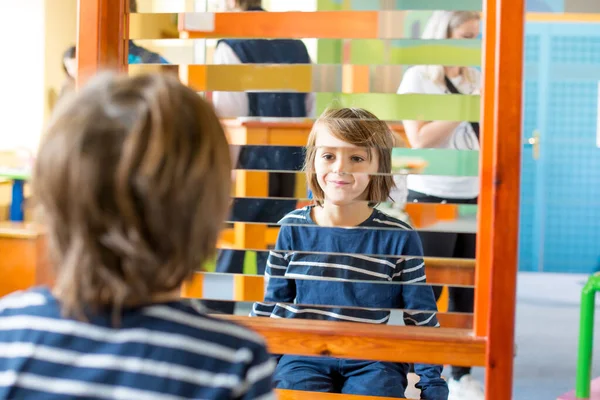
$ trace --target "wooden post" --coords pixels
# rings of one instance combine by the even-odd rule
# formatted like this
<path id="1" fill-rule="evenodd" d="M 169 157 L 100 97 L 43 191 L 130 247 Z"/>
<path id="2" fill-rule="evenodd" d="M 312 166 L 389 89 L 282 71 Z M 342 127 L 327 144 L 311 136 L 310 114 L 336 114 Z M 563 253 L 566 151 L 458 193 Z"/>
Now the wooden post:
<path id="1" fill-rule="evenodd" d="M 120 72 L 127 71 L 129 27 L 128 28 L 129 0 L 78 0 L 77 56 L 78 71 L 77 78 L 77 86 L 80 87 L 87 79 L 104 69 Z"/>
<path id="2" fill-rule="evenodd" d="M 483 83 L 481 96 L 482 118 L 481 124 L 482 128 L 481 135 L 480 168 L 479 172 L 480 180 L 480 194 L 478 204 L 477 251 L 476 284 L 474 314 L 474 335 L 487 338 L 490 307 L 491 273 L 492 218 L 494 203 L 493 189 L 494 183 L 494 137 L 495 67 L 496 19 L 496 0 L 486 0 L 484 4 L 484 43 L 482 64 L 483 68 Z"/>
<path id="3" fill-rule="evenodd" d="M 490 266 L 491 273 L 489 322 L 488 329 L 488 343 L 486 355 L 486 398 L 497 400 L 510 400 L 512 396 L 516 286 L 518 252 L 520 169 L 520 157 L 522 149 L 521 130 L 524 22 L 525 16 L 524 0 L 497 0 L 495 62 L 495 84 L 493 134 L 494 139 L 493 152 L 493 175 L 494 179 L 492 189 L 493 205 L 490 216 L 491 228 Z"/>

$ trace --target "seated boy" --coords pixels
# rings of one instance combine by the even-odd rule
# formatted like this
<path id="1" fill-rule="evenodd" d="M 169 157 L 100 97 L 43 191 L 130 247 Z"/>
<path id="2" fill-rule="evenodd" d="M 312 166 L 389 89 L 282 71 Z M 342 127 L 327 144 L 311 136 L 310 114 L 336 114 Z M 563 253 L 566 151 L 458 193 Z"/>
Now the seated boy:
<path id="1" fill-rule="evenodd" d="M 172 76 L 144 75 L 133 77 L 107 75 L 95 79 L 75 96 L 59 104 L 45 134 L 34 169 L 33 190 L 43 216 L 49 252 L 55 274 L 54 288 L 39 287 L 0 298 L 0 399 L 100 398 L 114 399 L 270 399 L 273 364 L 259 336 L 239 326 L 210 317 L 179 299 L 180 285 L 214 255 L 217 238 L 229 205 L 230 173 L 229 149 L 224 132 L 211 106 Z"/>

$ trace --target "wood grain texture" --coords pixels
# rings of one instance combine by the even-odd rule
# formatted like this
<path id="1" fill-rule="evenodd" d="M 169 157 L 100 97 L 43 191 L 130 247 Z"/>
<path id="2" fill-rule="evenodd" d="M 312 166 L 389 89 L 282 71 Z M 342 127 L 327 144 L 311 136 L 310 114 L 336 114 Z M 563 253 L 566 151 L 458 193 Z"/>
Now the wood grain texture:
<path id="1" fill-rule="evenodd" d="M 23 290 L 35 285 L 36 257 L 37 257 L 36 246 L 36 239 L 23 237 L 19 238 L 0 236 L 0 277 L 0 297 L 18 290 Z"/>
<path id="2" fill-rule="evenodd" d="M 17 290 L 24 290 L 36 285 L 49 284 L 53 281 L 46 255 L 45 239 L 41 228 L 35 224 L 21 223 L 5 223 L 0 223 L 0 278 L 0 297 Z"/>
<path id="3" fill-rule="evenodd" d="M 478 203 L 478 217 L 476 258 L 478 267 L 476 271 L 476 284 L 474 312 L 474 332 L 476 336 L 487 336 L 490 309 L 491 265 L 491 249 L 493 220 L 494 194 L 494 138 L 495 132 L 494 128 L 495 72 L 496 10 L 495 6 L 496 0 L 488 0 L 484 5 L 486 32 L 484 39 L 482 78 L 483 85 L 481 98 L 482 106 L 480 165 L 479 175 L 480 179 L 480 193 Z"/>
<path id="4" fill-rule="evenodd" d="M 304 121 L 287 121 L 282 118 L 281 121 L 242 121 L 235 119 L 225 119 L 221 120 L 224 127 L 230 144 L 236 145 L 255 144 L 291 146 L 305 146 L 309 135 L 313 125 L 313 121 L 308 119 Z M 398 147 L 403 147 L 407 142 L 405 133 L 402 124 L 392 123 L 388 123 L 390 128 L 400 139 L 402 143 L 398 143 Z"/>
<path id="5" fill-rule="evenodd" d="M 127 71 L 128 41 L 129 34 L 128 21 L 128 11 L 129 4 L 128 0 L 78 0 L 77 51 L 78 67 L 77 86 L 81 87 L 88 79 L 102 70 L 107 69 L 118 72 Z"/>
<path id="6" fill-rule="evenodd" d="M 353 400 L 403 400 L 398 398 L 380 397 L 370 396 L 354 395 L 330 393 L 309 392 L 305 391 L 287 390 L 276 390 L 277 396 L 279 400 Z"/>
<path id="7" fill-rule="evenodd" d="M 525 7 L 525 0 L 497 0 L 495 62 L 494 151 L 494 173 L 491 251 L 491 281 L 488 338 L 489 344 L 486 357 L 485 391 L 489 399 L 508 400 L 512 398 L 514 339 L 518 250 L 520 175 L 520 160 L 522 149 L 521 129 L 524 25 Z"/>
<path id="8" fill-rule="evenodd" d="M 366 359 L 396 362 L 410 362 L 467 366 L 484 366 L 486 344 L 485 339 L 473 337 L 470 330 L 460 329 L 393 326 L 324 321 L 241 317 L 237 316 L 220 316 L 218 317 L 244 325 L 265 337 L 270 351 L 275 354 L 290 354 L 310 356 L 327 356 L 345 358 Z"/>

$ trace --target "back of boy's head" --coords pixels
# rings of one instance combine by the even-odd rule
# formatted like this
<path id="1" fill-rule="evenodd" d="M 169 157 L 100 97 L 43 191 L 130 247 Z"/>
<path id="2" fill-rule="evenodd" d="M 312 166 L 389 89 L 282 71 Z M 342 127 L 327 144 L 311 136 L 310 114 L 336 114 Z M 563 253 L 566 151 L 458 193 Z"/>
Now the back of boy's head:
<path id="1" fill-rule="evenodd" d="M 148 304 L 155 296 L 173 292 L 195 271 L 214 255 L 217 238 L 229 206 L 230 174 L 229 148 L 222 127 L 212 107 L 197 94 L 169 75 L 150 74 L 133 77 L 109 75 L 95 78 L 75 96 L 57 107 L 40 147 L 34 171 L 33 190 L 41 209 L 46 228 L 51 259 L 56 272 L 56 287 L 65 312 L 85 318 L 84 310 L 110 309 L 117 313 L 122 307 Z"/>
<path id="2" fill-rule="evenodd" d="M 395 141 L 394 135 L 386 122 L 382 121 L 369 111 L 359 108 L 341 108 L 337 109 L 328 109 L 317 119 L 309 136 L 307 145 L 305 167 L 309 187 L 317 204 L 321 204 L 324 199 L 324 194 L 318 183 L 314 168 L 316 150 L 317 130 L 314 128 L 320 125 L 326 127 L 332 135 L 350 144 L 367 148 L 370 154 L 377 153 L 379 163 L 378 172 L 384 174 L 391 174 L 391 154 Z M 367 198 L 371 206 L 388 200 L 390 192 L 394 185 L 394 181 L 392 175 L 375 175 L 370 178 Z"/>

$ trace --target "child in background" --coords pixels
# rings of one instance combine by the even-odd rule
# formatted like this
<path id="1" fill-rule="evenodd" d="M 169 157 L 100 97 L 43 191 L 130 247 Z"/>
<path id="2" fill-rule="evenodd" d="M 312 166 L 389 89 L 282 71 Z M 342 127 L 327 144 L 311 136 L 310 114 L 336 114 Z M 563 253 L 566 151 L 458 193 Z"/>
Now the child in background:
<path id="1" fill-rule="evenodd" d="M 73 97 L 59 104 L 41 144 L 34 171 L 33 192 L 41 208 L 56 282 L 53 289 L 42 287 L 12 294 L 0 300 L 0 398 L 9 398 L 206 399 L 273 399 L 271 376 L 275 366 L 259 336 L 239 326 L 210 317 L 180 300 L 180 285 L 214 255 L 217 238 L 228 210 L 231 172 L 228 145 L 222 127 L 210 104 L 170 75 L 108 76 L 97 78 Z"/>
<path id="2" fill-rule="evenodd" d="M 394 183 L 391 174 L 391 150 L 393 146 L 393 137 L 388 125 L 366 110 L 346 108 L 326 111 L 316 122 L 308 140 L 305 170 L 315 205 L 293 211 L 280 221 L 281 227 L 275 249 L 270 252 L 265 274 L 268 281 L 264 302 L 253 305 L 252 315 L 265 317 L 313 319 L 383 324 L 388 322 L 391 308 L 414 310 L 403 313 L 406 325 L 439 327 L 436 315 L 437 308 L 431 286 L 423 285 L 426 281 L 422 250 L 418 235 L 408 224 L 390 217 L 373 207 L 378 203 L 387 200 Z M 277 388 L 403 398 L 407 383 L 408 364 L 386 362 L 283 355 L 279 360 L 274 381 Z M 447 385 L 441 377 L 442 366 L 417 364 L 415 369 L 420 378 L 421 399 L 446 400 L 448 393 Z"/>

